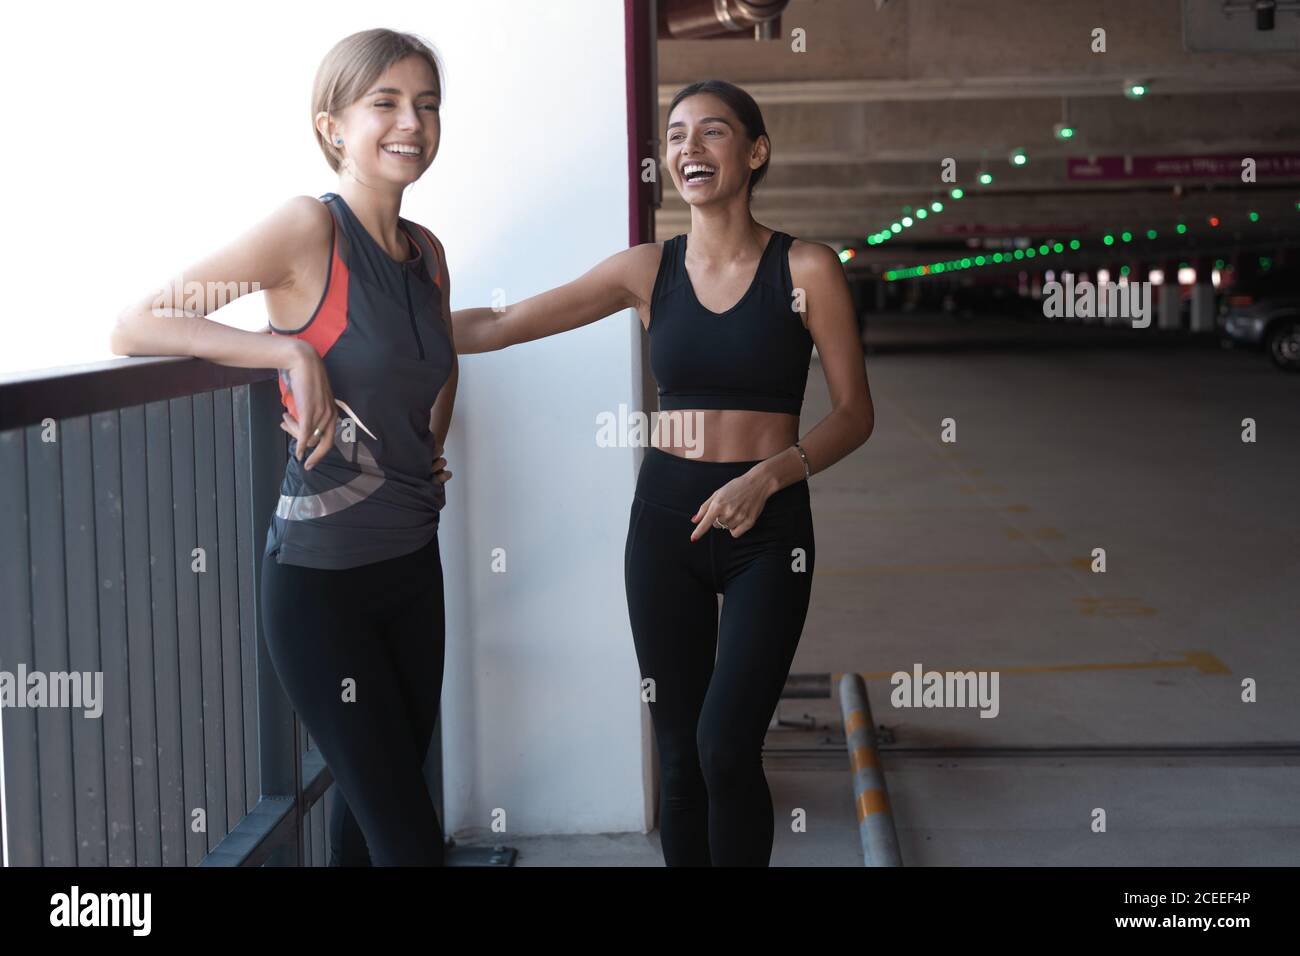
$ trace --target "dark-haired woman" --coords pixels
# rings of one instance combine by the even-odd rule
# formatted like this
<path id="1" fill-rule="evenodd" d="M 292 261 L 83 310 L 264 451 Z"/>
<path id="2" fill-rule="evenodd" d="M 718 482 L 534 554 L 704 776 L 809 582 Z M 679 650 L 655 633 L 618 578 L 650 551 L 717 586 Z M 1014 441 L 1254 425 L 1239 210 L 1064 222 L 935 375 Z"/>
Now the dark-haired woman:
<path id="1" fill-rule="evenodd" d="M 688 449 L 670 438 L 648 449 L 637 479 L 625 550 L 625 581 L 634 642 L 643 681 L 653 681 L 650 708 L 661 759 L 661 844 L 667 865 L 769 865 L 774 831 L 773 806 L 761 762 L 762 743 L 797 648 L 810 600 L 815 548 L 807 480 L 865 443 L 874 426 L 874 414 L 849 290 L 837 256 L 828 246 L 794 239 L 754 221 L 749 199 L 767 169 L 770 146 L 760 111 L 748 93 L 723 81 L 704 81 L 680 90 L 669 106 L 666 161 L 674 184 L 691 208 L 690 233 L 616 253 L 573 282 L 499 310 L 473 308 L 452 313 L 459 352 L 487 352 L 579 327 L 631 307 L 647 329 L 662 414 L 695 416 L 699 429 L 703 447 Z M 815 342 L 834 407 L 799 441 L 799 412 Z"/>
<path id="2" fill-rule="evenodd" d="M 336 194 L 294 197 L 241 238 L 185 271 L 186 281 L 266 291 L 270 335 L 240 331 L 190 311 L 138 305 L 123 312 L 111 339 L 119 354 L 190 355 L 229 366 L 279 369 L 289 456 L 263 554 L 259 609 L 272 662 L 290 700 L 311 733 L 338 785 L 331 817 L 332 864 L 439 865 L 444 861 L 443 835 L 422 770 L 439 709 L 444 653 L 443 579 L 437 532 L 449 473 L 438 454 L 450 424 L 457 380 L 444 249 L 432 233 L 400 215 L 403 193 L 429 166 L 439 147 L 441 72 L 432 49 L 416 36 L 377 28 L 345 37 L 326 55 L 315 78 L 312 117 L 318 144 L 340 181 Z"/>

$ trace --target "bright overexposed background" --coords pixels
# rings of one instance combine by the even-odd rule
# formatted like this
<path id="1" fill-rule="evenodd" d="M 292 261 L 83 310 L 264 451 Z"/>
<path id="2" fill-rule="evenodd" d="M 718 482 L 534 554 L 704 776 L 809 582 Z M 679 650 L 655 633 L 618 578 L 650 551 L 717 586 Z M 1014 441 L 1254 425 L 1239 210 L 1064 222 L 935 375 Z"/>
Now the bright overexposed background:
<path id="1" fill-rule="evenodd" d="M 5 311 L 0 373 L 108 359 L 107 335 L 117 311 L 236 236 L 292 195 L 336 190 L 338 182 L 313 141 L 309 92 L 319 60 L 338 39 L 374 25 L 413 31 L 433 41 L 446 68 L 442 147 L 432 169 L 407 192 L 402 214 L 435 230 L 447 248 L 455 306 L 486 305 L 497 288 L 512 302 L 570 279 L 628 244 L 623 5 L 615 0 L 489 0 L 284 4 L 232 0 L 223 4 L 22 5 L 9 9 L 0 42 L 0 75 L 8 92 L 5 144 L 0 153 L 5 185 Z M 633 450 L 595 446 L 596 415 L 639 403 L 639 332 L 629 312 L 561 336 L 486 355 L 462 357 L 460 389 L 447 454 L 453 473 L 440 538 L 446 577 L 448 646 L 442 729 L 447 830 L 486 826 L 503 811 L 508 833 L 642 830 L 646 821 L 645 728 L 623 589 L 622 552 L 635 472 Z M 260 293 L 222 308 L 216 318 L 249 330 L 266 323 Z M 495 548 L 506 549 L 507 574 L 490 571 Z"/>

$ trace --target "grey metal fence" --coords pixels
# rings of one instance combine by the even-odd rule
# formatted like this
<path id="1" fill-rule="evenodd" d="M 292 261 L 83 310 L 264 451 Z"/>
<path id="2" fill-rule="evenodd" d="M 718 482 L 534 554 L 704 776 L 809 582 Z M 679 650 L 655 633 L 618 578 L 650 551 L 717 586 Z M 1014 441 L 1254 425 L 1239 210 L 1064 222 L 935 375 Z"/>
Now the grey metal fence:
<path id="1" fill-rule="evenodd" d="M 329 847 L 320 799 L 332 781 L 282 693 L 262 641 L 257 599 L 263 539 L 287 453 L 274 372 L 228 368 L 190 359 L 122 359 L 99 364 L 0 379 L 0 676 L 21 696 L 0 707 L 4 820 L 0 846 L 9 865 L 325 865 Z M 87 702 L 102 674 L 96 715 L 54 699 L 78 684 Z"/>

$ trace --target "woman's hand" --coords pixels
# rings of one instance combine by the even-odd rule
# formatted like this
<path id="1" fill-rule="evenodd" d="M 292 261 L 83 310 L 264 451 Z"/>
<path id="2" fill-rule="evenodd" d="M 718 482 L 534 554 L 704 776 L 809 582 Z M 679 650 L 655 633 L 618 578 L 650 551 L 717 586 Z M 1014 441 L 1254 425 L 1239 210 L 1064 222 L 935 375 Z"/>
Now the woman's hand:
<path id="1" fill-rule="evenodd" d="M 287 367 L 291 390 L 298 415 L 297 419 L 285 412 L 280 427 L 297 439 L 297 460 L 302 461 L 305 448 L 316 446 L 305 463 L 305 470 L 309 470 L 333 447 L 337 409 L 323 361 L 310 344 L 302 340 L 296 360 Z M 312 434 L 319 428 L 319 436 Z"/>
<path id="2" fill-rule="evenodd" d="M 446 459 L 441 455 L 444 449 L 442 445 L 438 445 L 435 452 L 439 457 L 433 462 L 434 478 L 444 485 L 449 480 L 453 473 L 445 469 Z"/>
<path id="3" fill-rule="evenodd" d="M 743 535 L 755 524 L 772 492 L 769 480 L 751 471 L 727 483 L 712 494 L 700 507 L 691 520 L 699 523 L 691 535 L 691 542 L 695 541 L 712 529 L 715 519 L 726 526 L 733 539 Z"/>

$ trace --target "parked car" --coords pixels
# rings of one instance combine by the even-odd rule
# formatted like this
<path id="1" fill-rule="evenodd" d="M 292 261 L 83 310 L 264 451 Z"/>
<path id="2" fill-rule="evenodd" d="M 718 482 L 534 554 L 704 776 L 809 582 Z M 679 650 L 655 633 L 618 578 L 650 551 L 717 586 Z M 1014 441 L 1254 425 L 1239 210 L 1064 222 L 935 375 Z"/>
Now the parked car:
<path id="1" fill-rule="evenodd" d="M 1267 286 L 1236 290 L 1225 298 L 1221 320 L 1221 328 L 1224 336 L 1234 343 L 1265 350 L 1278 368 L 1290 371 L 1300 371 L 1300 291 L 1290 284 L 1271 283 Z"/>

